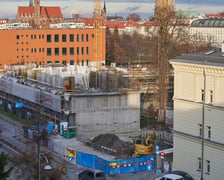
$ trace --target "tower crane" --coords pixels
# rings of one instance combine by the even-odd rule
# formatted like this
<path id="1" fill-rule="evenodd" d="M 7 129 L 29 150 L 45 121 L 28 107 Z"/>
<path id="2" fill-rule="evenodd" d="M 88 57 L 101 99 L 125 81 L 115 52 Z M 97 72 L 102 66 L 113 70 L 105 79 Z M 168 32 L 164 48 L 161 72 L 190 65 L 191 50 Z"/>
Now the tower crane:
<path id="1" fill-rule="evenodd" d="M 94 62 L 97 62 L 96 66 L 100 66 L 102 61 L 103 61 L 103 53 L 102 55 L 103 49 L 103 28 L 102 30 L 103 20 L 102 4 L 101 0 L 94 0 L 94 50 L 93 48 L 94 54 Z"/>

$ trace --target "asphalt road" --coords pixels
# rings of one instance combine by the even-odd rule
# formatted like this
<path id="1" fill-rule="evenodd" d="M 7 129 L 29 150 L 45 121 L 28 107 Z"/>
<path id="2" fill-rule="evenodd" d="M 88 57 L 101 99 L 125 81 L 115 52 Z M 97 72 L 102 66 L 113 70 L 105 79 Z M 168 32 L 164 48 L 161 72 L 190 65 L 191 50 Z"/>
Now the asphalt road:
<path id="1" fill-rule="evenodd" d="M 2 129 L 1 137 L 4 141 L 9 142 L 10 142 L 11 146 L 10 148 L 5 146 L 4 147 L 5 150 L 11 153 L 12 153 L 12 149 L 21 150 L 25 151 L 26 152 L 30 152 L 29 146 L 23 142 L 27 142 L 26 141 L 22 134 L 18 133 L 20 127 L 22 126 L 17 123 L 12 122 L 13 120 L 4 116 L 4 118 L 1 118 L 2 115 L 0 113 L 0 129 Z M 155 179 L 156 174 L 154 170 L 152 171 L 143 171 L 135 173 L 122 174 L 118 175 L 111 176 L 107 175 L 107 179 L 110 180 L 151 180 Z M 83 170 L 87 168 L 85 167 L 69 164 L 68 168 L 64 171 L 66 171 L 66 175 L 64 176 L 64 180 L 78 180 L 78 172 L 82 171 Z M 65 161 L 61 158 L 61 162 Z M 24 138 L 23 140 L 21 139 Z"/>

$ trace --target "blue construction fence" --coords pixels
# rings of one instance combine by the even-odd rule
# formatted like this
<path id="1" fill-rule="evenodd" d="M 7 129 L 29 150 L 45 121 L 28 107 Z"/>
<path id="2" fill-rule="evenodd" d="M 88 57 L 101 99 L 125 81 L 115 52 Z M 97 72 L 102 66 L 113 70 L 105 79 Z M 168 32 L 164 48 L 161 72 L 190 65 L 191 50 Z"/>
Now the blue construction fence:
<path id="1" fill-rule="evenodd" d="M 155 165 L 155 157 L 154 155 L 146 156 L 138 158 L 133 158 L 124 160 L 120 160 L 108 161 L 101 158 L 95 155 L 79 152 L 77 152 L 77 164 L 91 168 L 96 168 L 101 170 L 110 175 L 121 174 L 129 173 L 147 170 L 151 170 L 154 169 Z"/>

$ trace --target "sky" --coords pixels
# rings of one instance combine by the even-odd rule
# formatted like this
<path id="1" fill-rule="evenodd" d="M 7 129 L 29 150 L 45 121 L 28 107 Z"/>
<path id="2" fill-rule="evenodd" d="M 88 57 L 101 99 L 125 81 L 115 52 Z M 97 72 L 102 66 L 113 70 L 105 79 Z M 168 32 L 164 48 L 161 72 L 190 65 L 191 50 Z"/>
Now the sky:
<path id="1" fill-rule="evenodd" d="M 155 3 L 155 0 L 106 0 L 102 0 L 102 6 L 105 1 L 106 3 L 107 14 L 111 16 L 116 16 L 114 15 L 126 17 L 128 14 L 135 13 L 139 14 L 143 19 L 147 19 L 153 16 Z M 94 0 L 41 0 L 41 6 L 60 6 L 64 17 L 71 17 L 71 14 L 79 14 L 86 17 L 92 17 L 94 6 L 93 4 Z M 195 11 L 199 13 L 201 12 L 208 13 L 218 13 L 224 11 L 224 0 L 176 0 L 176 10 L 191 11 Z M 12 20 L 16 15 L 18 6 L 29 6 L 29 0 L 0 0 L 0 18 L 6 17 Z"/>

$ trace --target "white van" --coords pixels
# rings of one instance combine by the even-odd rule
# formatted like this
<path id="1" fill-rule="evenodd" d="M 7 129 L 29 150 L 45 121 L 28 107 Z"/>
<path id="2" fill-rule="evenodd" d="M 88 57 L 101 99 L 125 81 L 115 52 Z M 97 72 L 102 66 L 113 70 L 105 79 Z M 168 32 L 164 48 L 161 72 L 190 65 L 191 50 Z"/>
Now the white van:
<path id="1" fill-rule="evenodd" d="M 156 180 L 184 180 L 184 178 L 182 176 L 174 174 L 167 174 L 163 176 L 155 179 Z"/>

